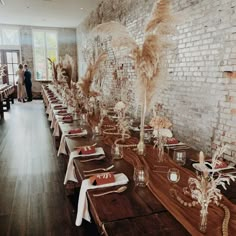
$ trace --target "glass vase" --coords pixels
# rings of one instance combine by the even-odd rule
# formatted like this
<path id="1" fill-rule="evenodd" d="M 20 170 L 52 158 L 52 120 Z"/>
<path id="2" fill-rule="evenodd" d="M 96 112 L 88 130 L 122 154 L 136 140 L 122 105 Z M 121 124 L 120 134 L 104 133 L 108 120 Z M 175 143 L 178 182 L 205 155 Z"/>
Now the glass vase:
<path id="1" fill-rule="evenodd" d="M 204 199 L 202 205 L 201 203 L 200 217 L 200 221 L 199 230 L 204 233 L 206 232 L 207 228 L 207 221 L 208 209 L 208 205 L 206 201 Z"/>

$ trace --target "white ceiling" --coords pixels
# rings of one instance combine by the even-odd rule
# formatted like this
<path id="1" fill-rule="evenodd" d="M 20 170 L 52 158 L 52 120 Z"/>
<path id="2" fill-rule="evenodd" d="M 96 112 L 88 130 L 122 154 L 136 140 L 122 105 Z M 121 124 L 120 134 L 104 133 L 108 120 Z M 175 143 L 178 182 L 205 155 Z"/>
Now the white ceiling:
<path id="1" fill-rule="evenodd" d="M 62 27 L 71 28 L 77 27 L 82 20 L 95 8 L 100 0 L 0 0 L 0 24 L 28 25 L 34 26 L 57 27 Z M 6 3 L 2 6 L 1 2 Z"/>

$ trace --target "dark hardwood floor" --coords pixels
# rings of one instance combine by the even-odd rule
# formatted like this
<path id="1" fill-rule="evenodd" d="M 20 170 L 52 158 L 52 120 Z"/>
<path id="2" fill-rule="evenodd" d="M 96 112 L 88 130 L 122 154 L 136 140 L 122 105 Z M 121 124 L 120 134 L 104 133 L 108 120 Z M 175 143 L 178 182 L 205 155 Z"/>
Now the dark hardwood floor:
<path id="1" fill-rule="evenodd" d="M 97 236 L 96 227 L 92 224 L 84 222 L 82 227 L 77 227 L 74 225 L 77 194 L 68 197 L 65 193 L 65 189 L 63 184 L 64 174 L 64 167 L 61 159 L 56 157 L 56 152 L 54 146 L 52 137 L 42 101 L 38 100 L 28 103 L 20 103 L 16 101 L 11 107 L 10 111 L 5 114 L 5 119 L 0 121 L 0 235 L 15 236 L 31 235 L 34 236 L 57 235 L 58 236 L 62 235 Z"/>

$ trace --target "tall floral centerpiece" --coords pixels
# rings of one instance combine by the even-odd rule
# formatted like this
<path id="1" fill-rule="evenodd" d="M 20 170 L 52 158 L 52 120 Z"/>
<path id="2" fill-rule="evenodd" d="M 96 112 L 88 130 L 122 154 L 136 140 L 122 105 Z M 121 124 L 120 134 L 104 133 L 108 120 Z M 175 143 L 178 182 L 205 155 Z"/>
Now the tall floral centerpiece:
<path id="1" fill-rule="evenodd" d="M 95 91 L 92 87 L 92 83 L 93 85 L 95 75 L 99 72 L 99 69 L 101 65 L 107 58 L 107 53 L 103 52 L 98 56 L 98 57 L 94 63 L 91 62 L 90 61 L 85 74 L 80 80 L 80 88 L 83 95 L 85 107 L 86 110 L 88 111 L 90 107 L 91 103 L 91 97 L 97 97 L 99 94 L 99 92 Z"/>
<path id="2" fill-rule="evenodd" d="M 163 160 L 164 148 L 164 144 L 166 143 L 167 139 L 172 137 L 172 133 L 170 129 L 170 128 L 172 125 L 168 118 L 159 116 L 156 116 L 151 119 L 150 123 L 149 123 L 152 128 L 153 126 L 153 135 L 155 139 L 154 144 L 154 148 L 157 147 L 158 149 L 158 157 L 161 162 Z"/>
<path id="3" fill-rule="evenodd" d="M 142 45 L 138 44 L 130 35 L 126 28 L 118 22 L 110 22 L 99 25 L 92 31 L 95 33 L 101 33 L 108 35 L 112 35 L 112 45 L 117 48 L 124 47 L 128 48 L 128 53 L 131 54 L 131 58 L 133 59 L 137 75 L 136 91 L 137 103 L 141 108 L 140 123 L 140 139 L 137 148 L 139 154 L 143 155 L 145 150 L 144 137 L 144 126 L 146 114 L 151 107 L 158 88 L 163 75 L 165 56 L 167 49 L 170 48 L 171 44 L 168 36 L 175 32 L 175 27 L 173 23 L 176 19 L 171 15 L 170 8 L 170 0 L 159 0 L 154 6 L 152 15 L 144 31 L 144 41 Z"/>

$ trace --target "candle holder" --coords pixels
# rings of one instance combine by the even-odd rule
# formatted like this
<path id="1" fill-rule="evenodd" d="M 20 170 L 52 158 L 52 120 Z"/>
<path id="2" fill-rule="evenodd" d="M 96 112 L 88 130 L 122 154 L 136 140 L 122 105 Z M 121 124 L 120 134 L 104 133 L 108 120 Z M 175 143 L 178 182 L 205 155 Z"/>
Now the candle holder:
<path id="1" fill-rule="evenodd" d="M 142 166 L 138 166 L 140 167 L 135 167 L 134 170 L 133 178 L 135 183 L 135 186 L 142 187 L 146 187 L 146 186 L 148 183 L 149 178 L 148 171 Z"/>

